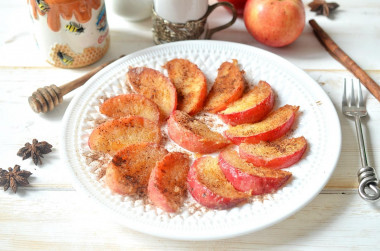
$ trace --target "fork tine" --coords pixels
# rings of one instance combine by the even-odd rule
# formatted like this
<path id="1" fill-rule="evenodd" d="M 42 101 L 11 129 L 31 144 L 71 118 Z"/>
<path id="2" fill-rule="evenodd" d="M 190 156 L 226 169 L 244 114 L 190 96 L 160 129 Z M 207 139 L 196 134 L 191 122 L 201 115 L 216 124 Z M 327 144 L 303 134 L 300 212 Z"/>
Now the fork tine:
<path id="1" fill-rule="evenodd" d="M 350 106 L 356 106 L 356 101 L 355 97 L 354 86 L 353 80 L 352 78 L 351 93 L 350 102 Z"/>
<path id="2" fill-rule="evenodd" d="M 359 86 L 358 99 L 358 103 L 359 107 L 364 107 L 364 101 L 362 93 L 360 80 L 357 82 L 359 82 Z"/>
<path id="3" fill-rule="evenodd" d="M 342 100 L 342 107 L 347 106 L 346 90 L 346 79 L 344 79 L 344 90 Z"/>

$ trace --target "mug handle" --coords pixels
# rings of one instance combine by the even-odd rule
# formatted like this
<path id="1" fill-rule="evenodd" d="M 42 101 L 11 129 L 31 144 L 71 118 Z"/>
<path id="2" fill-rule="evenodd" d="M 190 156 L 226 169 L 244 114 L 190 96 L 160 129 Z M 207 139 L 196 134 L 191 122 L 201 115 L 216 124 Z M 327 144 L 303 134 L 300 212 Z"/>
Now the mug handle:
<path id="1" fill-rule="evenodd" d="M 230 9 L 232 12 L 233 17 L 232 18 L 229 22 L 225 24 L 211 29 L 207 29 L 205 37 L 205 39 L 210 39 L 211 37 L 214 33 L 227 28 L 234 24 L 237 18 L 237 12 L 233 5 L 231 3 L 227 2 L 219 2 L 209 6 L 207 11 L 204 16 L 204 18 L 206 18 L 212 13 L 213 9 L 214 11 L 217 7 L 224 6 Z"/>

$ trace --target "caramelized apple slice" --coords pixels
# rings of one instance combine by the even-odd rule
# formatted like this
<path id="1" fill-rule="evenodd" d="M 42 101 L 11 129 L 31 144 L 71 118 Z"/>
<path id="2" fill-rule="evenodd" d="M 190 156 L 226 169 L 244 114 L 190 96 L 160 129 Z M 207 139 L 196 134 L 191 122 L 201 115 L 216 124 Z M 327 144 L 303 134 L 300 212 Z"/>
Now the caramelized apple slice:
<path id="1" fill-rule="evenodd" d="M 149 119 L 154 122 L 158 123 L 160 118 L 160 113 L 158 107 L 155 103 L 150 100 L 139 94 L 124 94 L 122 95 L 115 96 L 106 100 L 100 107 L 100 112 L 105 115 L 113 118 L 117 118 L 129 116 L 138 116 Z"/>
<path id="2" fill-rule="evenodd" d="M 204 110 L 211 113 L 216 113 L 220 111 L 226 109 L 227 105 L 235 101 L 241 97 L 245 88 L 244 71 L 240 71 L 237 60 L 233 59 L 233 63 L 227 62 L 222 63 L 218 70 L 218 74 L 210 91 L 206 99 Z"/>
<path id="3" fill-rule="evenodd" d="M 178 152 L 171 152 L 165 156 L 162 160 L 157 163 L 150 176 L 148 186 L 148 195 L 153 204 L 167 212 L 176 212 L 182 204 L 186 195 L 187 189 L 187 176 L 190 162 L 189 158 L 186 154 Z"/>
<path id="4" fill-rule="evenodd" d="M 157 162 L 161 160 L 168 152 L 163 148 L 156 144 L 147 143 L 145 144 L 139 144 L 127 146 L 116 153 L 106 170 L 106 183 L 113 192 L 125 195 L 142 195 L 146 193 L 149 179 L 152 170 L 155 166 Z"/>
<path id="5" fill-rule="evenodd" d="M 159 126 L 155 123 L 142 117 L 133 116 L 131 117 L 125 117 L 108 121 L 100 125 L 93 130 L 88 141 L 89 147 L 93 150 L 111 154 L 113 154 L 117 151 L 129 145 L 140 143 L 159 143 L 161 138 L 161 134 Z"/>
<path id="6" fill-rule="evenodd" d="M 245 124 L 239 125 L 232 127 L 225 131 L 226 137 L 231 140 L 234 144 L 247 143 L 258 143 L 261 141 L 272 141 L 281 137 L 290 129 L 294 122 L 296 114 L 299 108 L 298 106 L 286 105 L 272 112 L 263 120 L 257 123 L 251 124 Z"/>
<path id="7" fill-rule="evenodd" d="M 185 59 L 173 59 L 165 64 L 164 68 L 167 69 L 169 78 L 176 88 L 177 92 L 177 100 L 178 102 L 177 109 L 185 112 L 190 115 L 194 115 L 200 111 L 203 107 L 203 104 L 207 94 L 207 80 L 203 72 L 199 69 L 197 65 Z"/>
<path id="8" fill-rule="evenodd" d="M 198 120 L 190 116 L 184 112 L 177 110 L 173 112 L 168 121 L 168 134 L 171 139 L 176 143 L 182 147 L 188 150 L 193 152 L 204 153 L 211 153 L 219 150 L 230 143 L 220 134 L 209 129 L 205 124 Z"/>
<path id="9" fill-rule="evenodd" d="M 219 155 L 219 165 L 224 174 L 231 184 L 239 191 L 248 192 L 253 195 L 258 195 L 275 192 L 277 190 L 287 182 L 291 176 L 291 173 L 286 171 L 262 167 L 256 167 L 251 164 L 246 162 L 240 158 L 237 152 L 229 148 L 222 151 Z"/>
<path id="10" fill-rule="evenodd" d="M 138 93 L 143 95 L 157 104 L 160 110 L 161 114 L 163 120 L 168 118 L 172 112 L 176 109 L 177 103 L 177 95 L 176 90 L 174 86 L 169 79 L 160 72 L 156 70 L 150 68 L 144 67 L 137 67 L 135 68 L 130 68 L 127 74 L 127 80 L 134 90 Z"/>
<path id="11" fill-rule="evenodd" d="M 248 194 L 237 191 L 225 177 L 218 165 L 218 160 L 210 156 L 206 156 L 197 159 L 190 168 L 188 176 L 188 184 L 190 193 L 197 202 L 206 207 L 216 209 L 225 209 L 230 208 L 246 200 L 249 196 Z"/>
<path id="12" fill-rule="evenodd" d="M 274 93 L 271 87 L 268 83 L 264 81 L 260 81 L 254 88 L 245 94 L 241 98 L 227 106 L 227 108 L 219 113 L 219 117 L 226 123 L 232 125 L 237 125 L 247 123 L 252 123 L 257 122 L 263 119 L 272 109 L 274 105 Z"/>
<path id="13" fill-rule="evenodd" d="M 278 169 L 283 168 L 289 167 L 294 164 L 298 162 L 302 157 L 307 147 L 307 140 L 303 137 L 297 137 L 299 138 L 294 138 L 278 140 L 271 142 L 261 142 L 258 144 L 248 144 L 244 143 L 239 145 L 239 151 L 240 157 L 253 164 L 259 166 L 274 168 Z"/>

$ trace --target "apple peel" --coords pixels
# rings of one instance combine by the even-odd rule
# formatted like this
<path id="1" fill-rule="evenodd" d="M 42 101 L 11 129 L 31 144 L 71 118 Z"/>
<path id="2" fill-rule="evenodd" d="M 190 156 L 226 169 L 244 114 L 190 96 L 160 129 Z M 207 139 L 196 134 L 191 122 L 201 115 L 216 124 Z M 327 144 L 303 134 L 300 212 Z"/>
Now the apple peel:
<path id="1" fill-rule="evenodd" d="M 222 63 L 218 70 L 218 74 L 210 91 L 208 94 L 205 102 L 204 111 L 212 113 L 216 113 L 225 109 L 227 105 L 237 100 L 242 96 L 245 86 L 244 71 L 241 71 L 238 66 L 238 62 L 235 58 L 231 62 L 226 62 Z"/>
<path id="2" fill-rule="evenodd" d="M 217 159 L 210 156 L 206 156 L 196 159 L 188 172 L 188 189 L 195 200 L 202 205 L 214 209 L 226 209 L 231 208 L 247 200 L 250 196 L 249 194 L 237 191 L 225 177 L 218 165 Z"/>
<path id="3" fill-rule="evenodd" d="M 299 137 L 295 138 L 277 140 L 272 142 L 261 142 L 258 144 L 249 144 L 243 143 L 239 145 L 239 153 L 240 157 L 244 159 L 248 162 L 253 164 L 257 166 L 260 166 L 278 169 L 290 167 L 299 161 L 302 157 L 306 150 L 307 146 L 307 140 L 303 137 Z"/>
<path id="4" fill-rule="evenodd" d="M 157 162 L 150 176 L 148 186 L 148 195 L 153 204 L 165 211 L 173 213 L 178 211 L 185 198 L 187 190 L 187 176 L 189 168 L 190 160 L 187 154 L 176 152 L 170 152 L 161 161 Z"/>
<path id="5" fill-rule="evenodd" d="M 264 81 L 260 81 L 254 88 L 242 96 L 241 98 L 227 106 L 226 109 L 218 113 L 219 117 L 227 124 L 234 126 L 236 125 L 248 123 L 254 123 L 259 121 L 263 119 L 272 109 L 274 105 L 275 100 L 275 96 L 273 91 L 271 87 L 268 83 Z"/>
<path id="6" fill-rule="evenodd" d="M 205 153 L 211 153 L 219 150 L 231 143 L 226 139 L 219 133 L 212 131 L 207 125 L 183 112 L 178 110 L 175 110 L 168 120 L 168 134 L 171 139 L 180 146 L 192 152 Z"/>
<path id="7" fill-rule="evenodd" d="M 197 65 L 189 61 L 190 60 L 176 58 L 167 62 L 164 66 L 168 73 L 169 78 L 174 85 L 177 91 L 177 109 L 185 112 L 190 115 L 194 115 L 198 113 L 203 107 L 204 102 L 207 94 L 207 80 L 203 72 L 199 69 Z"/>
<path id="8" fill-rule="evenodd" d="M 272 141 L 277 139 L 281 137 L 287 133 L 293 125 L 299 106 L 286 105 L 276 110 L 271 112 L 265 119 L 259 122 L 252 124 L 244 124 L 235 126 L 230 128 L 224 132 L 226 137 L 233 143 L 238 145 L 242 143 L 258 143 L 261 141 Z"/>
<path id="9" fill-rule="evenodd" d="M 224 149 L 219 155 L 219 159 L 218 163 L 225 176 L 237 190 L 244 192 L 248 192 L 252 195 L 260 195 L 275 192 L 289 180 L 292 175 L 290 172 L 268 168 L 262 167 L 257 167 L 247 162 L 240 158 L 237 152 L 231 149 Z"/>

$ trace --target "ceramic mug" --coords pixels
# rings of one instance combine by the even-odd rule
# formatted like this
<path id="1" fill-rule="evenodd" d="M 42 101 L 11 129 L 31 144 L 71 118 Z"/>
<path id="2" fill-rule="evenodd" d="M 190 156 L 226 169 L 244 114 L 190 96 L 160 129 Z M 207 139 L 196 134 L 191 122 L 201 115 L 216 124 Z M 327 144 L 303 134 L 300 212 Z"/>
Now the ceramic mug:
<path id="1" fill-rule="evenodd" d="M 124 18 L 129 21 L 140 21 L 146 19 L 151 16 L 152 12 L 152 10 L 153 0 L 111 0 L 110 3 L 112 7 L 114 12 L 118 15 Z"/>
<path id="2" fill-rule="evenodd" d="M 153 20 L 153 30 L 154 40 L 156 44 L 177 41 L 181 40 L 198 39 L 202 38 L 206 39 L 210 39 L 215 32 L 228 28 L 236 21 L 237 13 L 233 5 L 228 2 L 219 2 L 212 5 L 209 5 L 207 0 L 154 0 L 152 22 Z M 207 18 L 216 8 L 221 6 L 228 7 L 232 13 L 232 19 L 227 23 L 223 25 L 209 29 L 207 26 Z"/>
<path id="3" fill-rule="evenodd" d="M 39 48 L 47 62 L 55 66 L 65 68 L 76 68 L 85 66 L 94 63 L 104 56 L 108 49 L 110 44 L 109 29 L 107 21 L 105 4 L 103 0 L 27 0 L 33 24 L 34 35 Z"/>

